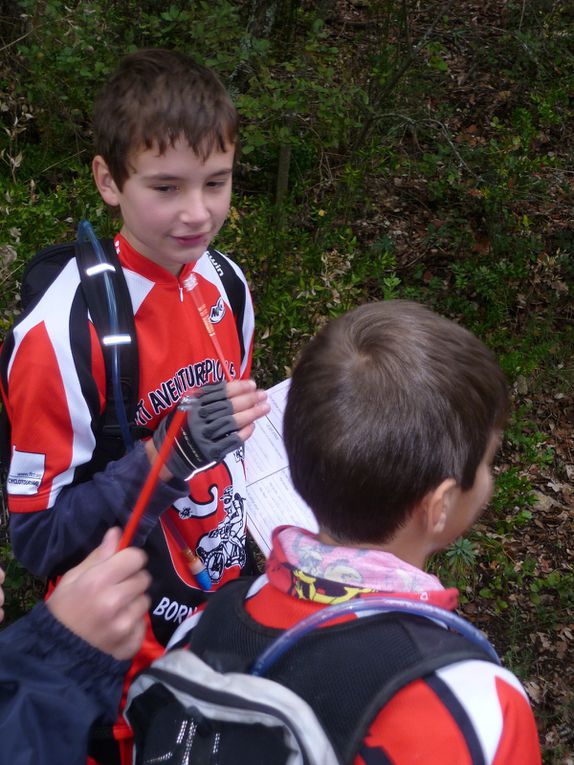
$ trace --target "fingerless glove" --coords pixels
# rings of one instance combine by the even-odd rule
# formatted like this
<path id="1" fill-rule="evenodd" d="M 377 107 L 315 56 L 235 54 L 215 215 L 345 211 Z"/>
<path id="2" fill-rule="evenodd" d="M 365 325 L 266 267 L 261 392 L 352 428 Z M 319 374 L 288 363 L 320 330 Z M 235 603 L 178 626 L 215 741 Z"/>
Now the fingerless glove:
<path id="1" fill-rule="evenodd" d="M 226 394 L 226 382 L 204 386 L 196 396 L 185 396 L 177 407 L 187 409 L 186 421 L 176 435 L 174 442 L 165 463 L 168 470 L 175 476 L 184 480 L 188 480 L 198 473 L 207 469 L 221 461 L 225 455 L 241 446 L 242 442 L 237 432 L 238 427 L 233 416 L 233 406 Z M 153 435 L 154 446 L 159 451 L 165 439 L 166 434 L 174 414 L 173 409 L 159 424 Z"/>

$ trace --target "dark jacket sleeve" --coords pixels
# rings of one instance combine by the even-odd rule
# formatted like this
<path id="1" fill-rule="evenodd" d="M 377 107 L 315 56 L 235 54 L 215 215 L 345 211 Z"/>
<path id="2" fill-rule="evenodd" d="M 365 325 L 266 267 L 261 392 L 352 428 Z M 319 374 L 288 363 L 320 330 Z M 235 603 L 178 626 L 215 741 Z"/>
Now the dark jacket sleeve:
<path id="1" fill-rule="evenodd" d="M 81 561 L 100 543 L 107 529 L 115 525 L 125 526 L 150 469 L 150 464 L 142 443 L 138 443 L 132 451 L 117 461 L 109 463 L 103 471 L 94 475 L 90 480 L 62 489 L 53 508 L 31 513 L 10 513 L 10 536 L 15 557 L 33 574 L 40 577 L 52 577 L 63 573 Z M 133 544 L 142 545 L 162 513 L 178 498 L 187 496 L 189 489 L 185 482 L 175 479 L 167 483 L 159 480 L 140 524 Z"/>
<path id="2" fill-rule="evenodd" d="M 71 632 L 53 617 L 44 603 L 36 605 L 31 613 L 0 632 L 0 762 L 7 765 L 86 765 L 88 736 L 92 723 L 110 723 L 115 720 L 121 696 L 123 677 L 129 666 L 129 662 L 120 662 L 96 649 Z"/>

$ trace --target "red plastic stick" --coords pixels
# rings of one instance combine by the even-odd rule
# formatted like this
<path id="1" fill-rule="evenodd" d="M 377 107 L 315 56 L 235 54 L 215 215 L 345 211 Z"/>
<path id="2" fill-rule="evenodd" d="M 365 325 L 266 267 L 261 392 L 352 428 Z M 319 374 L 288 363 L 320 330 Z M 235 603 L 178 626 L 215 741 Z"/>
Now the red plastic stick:
<path id="1" fill-rule="evenodd" d="M 124 530 L 118 548 L 120 550 L 126 548 L 130 543 L 156 485 L 160 471 L 164 464 L 177 433 L 183 424 L 187 414 L 186 409 L 176 409 L 159 452 L 152 466 Z"/>

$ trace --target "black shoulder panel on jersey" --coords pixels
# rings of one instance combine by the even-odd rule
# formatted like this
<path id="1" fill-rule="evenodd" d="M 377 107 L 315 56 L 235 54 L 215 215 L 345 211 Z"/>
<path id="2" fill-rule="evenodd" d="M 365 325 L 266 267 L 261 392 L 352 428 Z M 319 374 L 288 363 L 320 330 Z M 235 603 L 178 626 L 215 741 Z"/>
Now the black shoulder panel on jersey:
<path id="1" fill-rule="evenodd" d="M 227 259 L 219 252 L 209 247 L 208 254 L 209 258 L 216 271 L 220 277 L 226 292 L 235 320 L 240 347 L 241 359 L 244 359 L 246 351 L 243 336 L 243 325 L 246 303 L 246 295 L 245 286 L 242 280 L 237 274 Z"/>

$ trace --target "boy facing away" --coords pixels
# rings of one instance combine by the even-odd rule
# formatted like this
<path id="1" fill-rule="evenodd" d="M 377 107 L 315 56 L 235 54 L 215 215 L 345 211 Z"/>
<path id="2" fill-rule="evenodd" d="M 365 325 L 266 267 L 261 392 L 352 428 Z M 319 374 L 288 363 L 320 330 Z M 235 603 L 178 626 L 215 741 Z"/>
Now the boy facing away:
<path id="1" fill-rule="evenodd" d="M 129 674 L 159 655 L 175 627 L 206 598 L 181 550 L 187 548 L 201 560 L 214 587 L 238 575 L 246 564 L 245 487 L 242 444 L 253 430 L 253 421 L 268 411 L 264 393 L 249 379 L 254 327 L 253 307 L 242 271 L 227 257 L 206 250 L 224 222 L 229 210 L 237 132 L 237 113 L 216 75 L 180 52 L 142 50 L 125 57 L 96 100 L 94 114 L 95 155 L 92 172 L 103 201 L 120 212 L 121 227 L 114 241 L 130 292 L 139 350 L 139 401 L 135 423 L 156 435 L 96 472 L 92 461 L 106 393 L 104 358 L 82 294 L 77 264 L 73 259 L 36 304 L 20 318 L 4 344 L 1 371 L 4 397 L 13 427 L 8 487 L 12 545 L 17 558 L 37 576 L 58 577 L 94 549 L 110 526 L 125 525 L 165 435 L 167 416 L 186 394 L 209 389 L 217 410 L 227 417 L 222 433 L 226 446 L 215 456 L 200 451 L 189 420 L 180 433 L 181 459 L 169 460 L 142 521 L 136 542 L 146 549 L 152 580 L 146 638 Z M 186 282 L 194 274 L 224 358 L 220 360 Z M 123 722 L 116 731 L 119 738 L 129 734 Z M 233 381 L 223 385 L 225 371 Z"/>
<path id="2" fill-rule="evenodd" d="M 284 438 L 294 487 L 317 516 L 319 534 L 286 525 L 275 530 L 265 574 L 253 582 L 244 601 L 240 622 L 248 645 L 270 628 L 281 631 L 328 605 L 379 594 L 417 600 L 448 610 L 456 609 L 459 594 L 425 571 L 426 561 L 470 528 L 489 501 L 493 486 L 491 467 L 507 416 L 508 396 L 504 375 L 487 347 L 466 330 L 414 302 L 396 300 L 365 305 L 327 324 L 303 351 L 294 370 L 284 416 Z M 403 687 L 373 718 L 355 761 L 361 764 L 489 765 L 534 765 L 541 762 L 536 726 L 524 689 L 509 671 L 489 661 L 467 660 L 449 665 Z M 173 641 L 189 639 L 194 651 L 194 626 L 202 617 L 200 612 L 181 627 Z M 329 688 L 319 662 L 309 668 L 311 688 Z M 234 652 L 223 634 L 210 642 L 210 652 Z M 373 655 L 373 662 L 384 661 L 385 656 Z"/>

